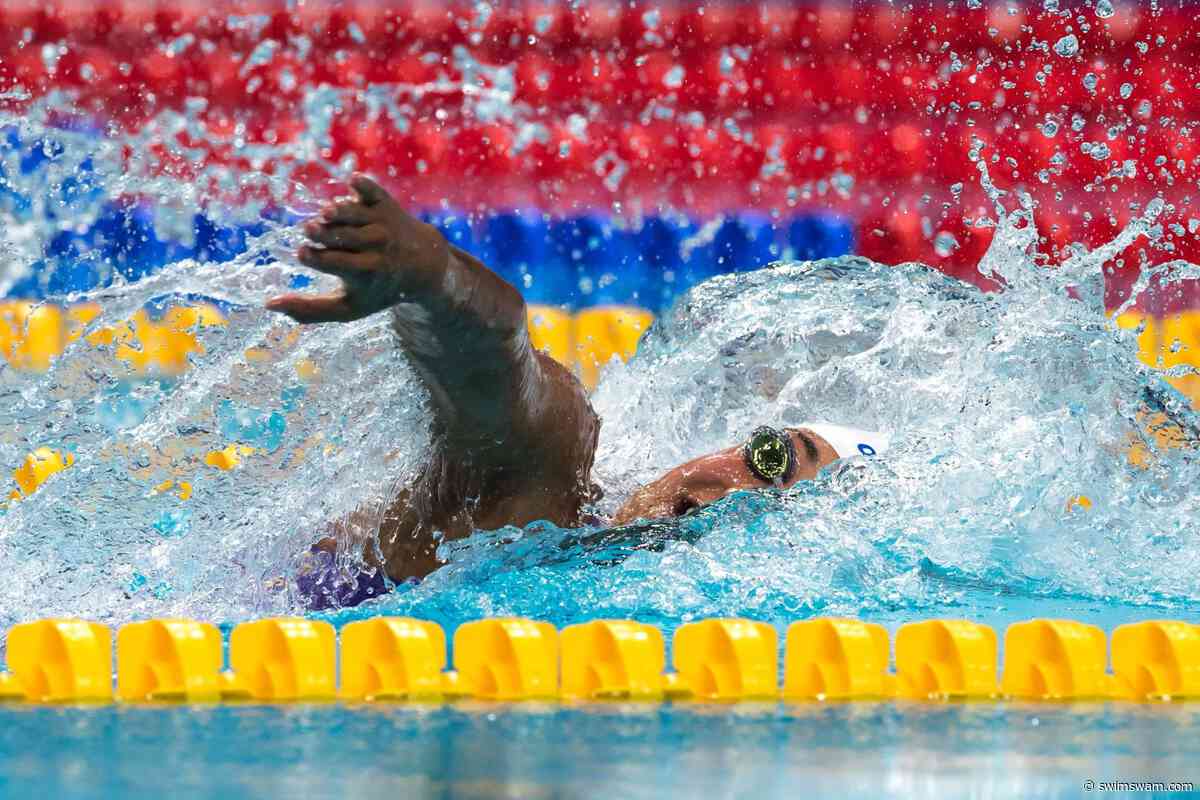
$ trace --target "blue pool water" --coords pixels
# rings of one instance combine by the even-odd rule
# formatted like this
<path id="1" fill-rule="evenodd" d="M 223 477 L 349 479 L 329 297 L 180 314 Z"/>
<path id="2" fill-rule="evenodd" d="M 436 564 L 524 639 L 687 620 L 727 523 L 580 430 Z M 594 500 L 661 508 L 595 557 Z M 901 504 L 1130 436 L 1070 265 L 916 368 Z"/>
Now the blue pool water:
<path id="1" fill-rule="evenodd" d="M 0 793 L 9 797 L 100 798 L 157 796 L 179 798 L 655 798 L 934 797 L 1089 797 L 1085 781 L 1191 781 L 1200 787 L 1200 708 L 1085 705 L 937 705 L 842 704 L 645 707 L 604 705 L 563 708 L 534 705 L 517 707 L 467 703 L 445 707 L 344 706 L 74 709 L 26 708 L 0 711 Z M 1106 792 L 1102 796 L 1165 796 L 1154 792 Z"/>

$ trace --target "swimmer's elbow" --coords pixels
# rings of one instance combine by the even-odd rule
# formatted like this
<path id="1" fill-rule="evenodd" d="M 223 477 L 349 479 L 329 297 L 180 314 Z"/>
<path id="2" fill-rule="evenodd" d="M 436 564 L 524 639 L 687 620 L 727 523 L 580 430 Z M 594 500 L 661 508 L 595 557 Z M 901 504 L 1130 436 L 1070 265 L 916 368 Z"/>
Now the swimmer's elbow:
<path id="1" fill-rule="evenodd" d="M 582 385 L 572 372 L 545 353 L 535 352 L 541 385 L 535 394 L 537 398 L 524 409 L 524 437 L 539 453 L 543 469 L 537 471 L 543 475 L 569 477 L 573 484 L 588 486 L 588 478 L 594 458 L 601 422 L 590 402 Z"/>

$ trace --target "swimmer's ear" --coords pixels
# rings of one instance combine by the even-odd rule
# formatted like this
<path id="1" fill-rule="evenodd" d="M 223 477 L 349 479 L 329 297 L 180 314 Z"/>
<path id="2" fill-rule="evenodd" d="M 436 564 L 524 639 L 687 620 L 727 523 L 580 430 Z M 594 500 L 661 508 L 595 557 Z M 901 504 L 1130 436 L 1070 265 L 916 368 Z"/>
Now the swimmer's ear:
<path id="1" fill-rule="evenodd" d="M 363 204 L 367 206 L 374 206 L 391 198 L 386 191 L 370 178 L 362 174 L 357 174 L 352 178 L 351 186 L 358 194 Z"/>

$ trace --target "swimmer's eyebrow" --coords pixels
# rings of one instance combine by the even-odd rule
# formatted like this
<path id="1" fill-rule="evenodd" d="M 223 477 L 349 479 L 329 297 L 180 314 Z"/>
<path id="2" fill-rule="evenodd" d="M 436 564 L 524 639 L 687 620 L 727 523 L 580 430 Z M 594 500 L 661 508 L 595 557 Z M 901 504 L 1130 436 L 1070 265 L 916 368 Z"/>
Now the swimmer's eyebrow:
<path id="1" fill-rule="evenodd" d="M 795 429 L 789 428 L 784 430 L 789 433 L 793 433 L 800 439 L 803 446 L 804 455 L 808 458 L 809 463 L 816 463 L 819 457 L 818 449 L 814 441 L 808 433 L 800 429 Z"/>

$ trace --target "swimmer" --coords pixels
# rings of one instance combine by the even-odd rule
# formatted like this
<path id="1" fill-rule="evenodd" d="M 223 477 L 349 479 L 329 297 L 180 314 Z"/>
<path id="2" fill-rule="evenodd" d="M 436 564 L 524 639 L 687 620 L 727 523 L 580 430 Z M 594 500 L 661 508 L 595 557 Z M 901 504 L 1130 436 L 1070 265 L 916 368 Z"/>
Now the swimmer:
<path id="1" fill-rule="evenodd" d="M 571 371 L 530 345 L 524 300 L 518 291 L 474 257 L 448 243 L 437 229 L 410 216 L 381 186 L 363 175 L 351 180 L 354 196 L 333 202 L 303 228 L 312 244 L 301 247 L 297 257 L 306 267 L 341 278 L 341 289 L 328 295 L 293 293 L 271 298 L 265 307 L 303 324 L 347 322 L 388 310 L 400 345 L 429 392 L 433 406 L 431 458 L 418 478 L 396 496 L 379 523 L 379 549 L 368 548 L 364 557 L 396 583 L 423 578 L 441 565 L 436 552 L 440 540 L 466 537 L 472 532 L 547 520 L 563 528 L 605 522 L 585 515 L 585 507 L 603 496 L 590 477 L 601 422 Z M 785 429 L 760 426 L 747 441 L 682 464 L 635 492 L 608 523 L 617 527 L 638 520 L 678 517 L 736 491 L 786 487 L 815 477 L 822 468 L 846 456 L 878 454 L 888 445 L 884 435 L 827 425 L 807 424 Z M 336 590 L 336 605 L 349 605 L 387 589 L 381 575 Z M 329 538 L 316 547 L 328 564 L 337 538 Z M 336 528 L 339 535 L 369 520 L 366 514 Z"/>

